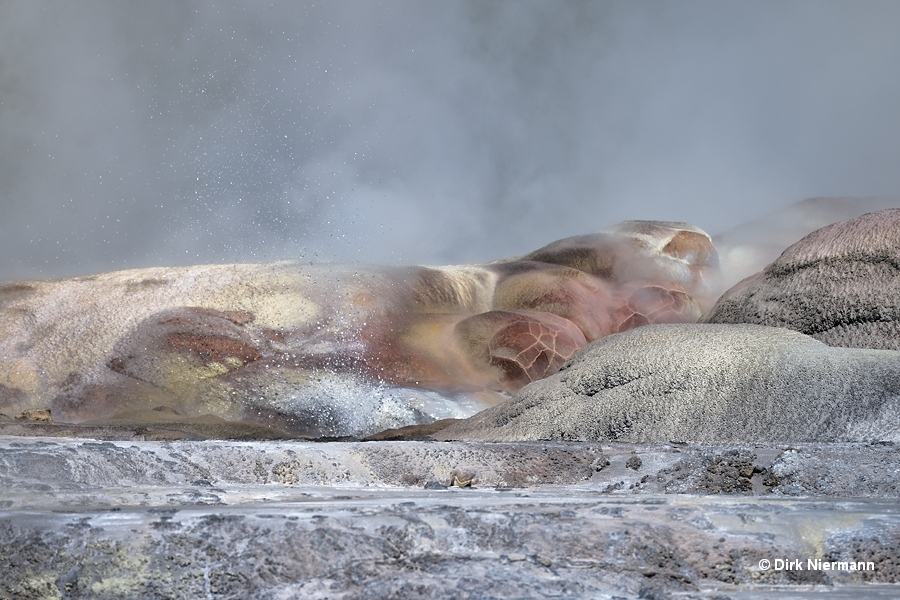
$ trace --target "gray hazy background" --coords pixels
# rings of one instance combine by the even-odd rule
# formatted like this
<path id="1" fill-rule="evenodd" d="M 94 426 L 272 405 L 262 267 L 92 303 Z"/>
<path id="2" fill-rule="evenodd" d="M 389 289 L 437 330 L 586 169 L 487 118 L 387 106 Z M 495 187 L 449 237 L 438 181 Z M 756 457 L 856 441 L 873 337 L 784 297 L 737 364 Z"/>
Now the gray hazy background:
<path id="1" fill-rule="evenodd" d="M 472 263 L 524 253 L 557 238 L 588 232 L 630 218 L 688 220 L 713 234 L 810 196 L 900 196 L 900 1 L 611 2 L 499 1 L 284 2 L 0 0 L 0 278 L 54 277 L 129 267 L 288 258 L 391 263 Z"/>

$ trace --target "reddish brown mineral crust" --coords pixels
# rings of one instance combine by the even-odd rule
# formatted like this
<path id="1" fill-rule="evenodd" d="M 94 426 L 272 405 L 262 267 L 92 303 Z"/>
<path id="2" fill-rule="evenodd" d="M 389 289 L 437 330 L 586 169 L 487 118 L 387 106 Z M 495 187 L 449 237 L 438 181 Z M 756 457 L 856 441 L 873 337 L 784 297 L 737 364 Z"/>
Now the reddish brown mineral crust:
<path id="1" fill-rule="evenodd" d="M 245 364 L 259 360 L 262 356 L 261 352 L 255 347 L 239 340 L 223 336 L 182 333 L 173 333 L 166 337 L 167 344 L 175 351 L 188 352 L 207 362 L 225 363 L 230 358 L 239 360 Z"/>
<path id="2" fill-rule="evenodd" d="M 206 414 L 268 424 L 280 406 L 290 405 L 298 390 L 315 386 L 320 373 L 450 393 L 482 394 L 495 399 L 556 372 L 575 351 L 600 337 L 649 323 L 694 320 L 700 315 L 696 299 L 709 294 L 708 280 L 715 274 L 716 255 L 707 236 L 689 224 L 630 222 L 597 233 L 559 240 L 523 257 L 481 265 L 441 267 L 367 267 L 281 263 L 274 265 L 213 265 L 165 269 L 141 269 L 52 282 L 19 282 L 0 285 L 0 327 L 8 328 L 0 346 L 0 404 L 13 414 L 46 405 L 62 420 L 95 419 L 118 413 L 168 406 L 189 417 Z"/>
<path id="3" fill-rule="evenodd" d="M 488 345 L 488 352 L 491 364 L 500 366 L 508 379 L 508 384 L 517 388 L 556 372 L 559 368 L 576 350 L 584 345 L 586 341 L 581 331 L 570 322 L 560 319 L 552 319 L 542 316 L 520 315 L 492 337 Z"/>

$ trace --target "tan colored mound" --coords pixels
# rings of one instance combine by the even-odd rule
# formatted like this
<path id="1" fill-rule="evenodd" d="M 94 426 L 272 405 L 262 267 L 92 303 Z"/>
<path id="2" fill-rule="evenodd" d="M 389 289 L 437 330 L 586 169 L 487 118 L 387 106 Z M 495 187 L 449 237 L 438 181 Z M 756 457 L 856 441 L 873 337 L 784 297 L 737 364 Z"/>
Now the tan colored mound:
<path id="1" fill-rule="evenodd" d="M 716 255 L 708 236 L 690 225 L 632 221 L 606 231 L 556 242 L 528 256 L 479 266 L 421 267 L 305 266 L 289 262 L 260 265 L 220 265 L 132 270 L 57 281 L 29 281 L 0 284 L 0 414 L 17 415 L 28 409 L 50 408 L 55 421 L 78 422 L 144 414 L 165 407 L 188 419 L 209 415 L 232 422 L 259 423 L 298 435 L 323 436 L 361 435 L 458 415 L 440 394 L 464 394 L 479 407 L 506 398 L 502 395 L 555 372 L 578 348 L 599 337 L 647 323 L 696 321 L 717 271 Z M 389 383 L 379 398 L 372 391 Z"/>

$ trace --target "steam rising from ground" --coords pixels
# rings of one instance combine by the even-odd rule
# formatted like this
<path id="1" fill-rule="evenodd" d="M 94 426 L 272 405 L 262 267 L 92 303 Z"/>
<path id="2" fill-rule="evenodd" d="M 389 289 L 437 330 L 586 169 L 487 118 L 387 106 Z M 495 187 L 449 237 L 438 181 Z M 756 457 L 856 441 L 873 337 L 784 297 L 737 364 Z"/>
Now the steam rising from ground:
<path id="1" fill-rule="evenodd" d="M 71 275 L 133 266 L 278 259 L 446 263 L 476 262 L 525 253 L 552 240 L 635 218 L 685 220 L 714 233 L 813 195 L 900 195 L 900 47 L 900 2 L 546 2 L 519 0 L 487 2 L 231 2 L 227 7 L 211 0 L 130 3 L 6 0 L 0 11 L 0 279 Z"/>

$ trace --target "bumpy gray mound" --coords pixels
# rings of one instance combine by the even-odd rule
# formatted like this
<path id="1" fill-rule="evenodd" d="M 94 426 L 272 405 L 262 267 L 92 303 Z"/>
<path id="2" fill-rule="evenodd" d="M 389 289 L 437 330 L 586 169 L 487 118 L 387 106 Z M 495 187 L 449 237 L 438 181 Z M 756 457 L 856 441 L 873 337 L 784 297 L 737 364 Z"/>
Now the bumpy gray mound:
<path id="1" fill-rule="evenodd" d="M 742 223 L 713 237 L 713 242 L 720 259 L 723 290 L 758 272 L 777 259 L 787 247 L 814 231 L 837 222 L 856 218 L 863 214 L 900 206 L 900 198 L 889 197 L 875 198 L 843 197 L 814 197 L 772 211 L 753 221 Z"/>
<path id="2" fill-rule="evenodd" d="M 900 440 L 900 351 L 834 348 L 794 331 L 753 325 L 680 324 L 676 325 L 651 325 L 604 338 L 582 349 L 555 375 L 527 386 L 506 403 L 487 410 L 435 434 L 438 439 L 501 441 L 526 440 L 616 440 L 634 442 L 663 441 L 774 442 Z"/>
<path id="3" fill-rule="evenodd" d="M 752 323 L 792 329 L 813 336 L 829 345 L 862 348 L 900 349 L 900 212 L 900 208 L 871 213 L 817 230 L 788 248 L 781 256 L 762 271 L 738 284 L 725 293 L 703 320 L 710 323 Z"/>

